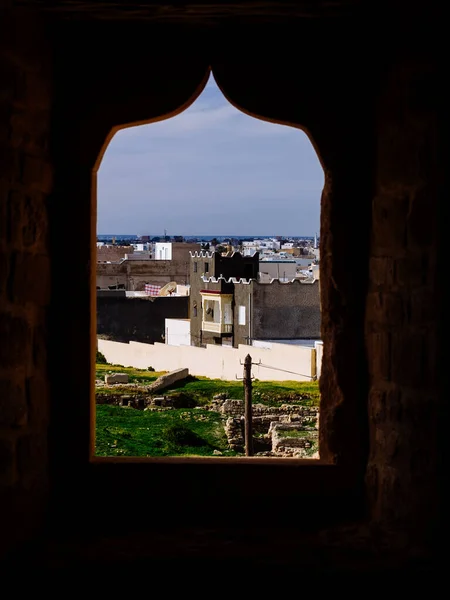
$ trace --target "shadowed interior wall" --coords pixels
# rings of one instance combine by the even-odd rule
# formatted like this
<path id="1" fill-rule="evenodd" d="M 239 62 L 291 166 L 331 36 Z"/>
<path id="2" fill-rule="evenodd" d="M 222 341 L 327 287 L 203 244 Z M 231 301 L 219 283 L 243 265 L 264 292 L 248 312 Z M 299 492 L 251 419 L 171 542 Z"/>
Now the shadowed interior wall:
<path id="1" fill-rule="evenodd" d="M 384 528 L 389 549 L 402 545 L 405 558 L 414 544 L 433 552 L 425 542 L 442 522 L 445 478 L 443 417 L 448 396 L 443 333 L 447 308 L 443 208 L 448 195 L 444 172 L 445 144 L 442 103 L 441 16 L 428 9 L 416 15 L 410 7 L 402 12 L 355 13 L 336 23 L 326 18 L 276 18 L 272 24 L 252 24 L 181 16 L 175 23 L 49 19 L 44 28 L 40 18 L 14 9 L 0 19 L 1 76 L 0 83 L 0 299 L 1 386 L 0 473 L 3 545 L 23 539 L 44 523 L 41 512 L 49 490 L 48 514 L 54 531 L 68 533 L 77 529 L 105 535 L 132 530 L 129 519 L 117 519 L 117 506 L 133 506 L 143 502 L 186 525 L 227 519 L 243 527 L 241 507 L 252 497 L 256 521 L 273 504 L 315 509 L 309 520 L 295 527 L 322 529 L 338 518 L 358 523 L 364 513 L 371 526 Z M 95 341 L 95 164 L 113 127 L 171 116 L 194 100 L 205 84 L 209 65 L 226 97 L 248 114 L 305 128 L 324 166 L 325 184 L 321 202 L 321 288 L 323 356 L 321 385 L 320 455 L 331 467 L 277 467 L 254 464 L 90 464 Z M 68 293 L 62 274 L 66 265 L 60 247 L 69 238 L 74 241 L 71 279 L 76 293 Z M 92 512 L 92 498 L 114 498 L 100 524 Z M 184 497 L 183 512 L 176 511 L 180 488 Z M 353 495 L 341 495 L 345 476 Z M 373 538 L 361 545 L 372 549 Z M 279 517 L 289 522 L 288 510 Z"/>
<path id="2" fill-rule="evenodd" d="M 37 18 L 29 18 L 26 14 L 18 16 L 1 12 L 0 17 L 0 154 L 0 497 L 2 505 L 0 529 L 0 553 L 10 542 L 25 539 L 41 524 L 48 493 L 48 467 L 47 458 L 49 411 L 48 344 L 48 310 L 50 299 L 49 219 L 48 215 L 49 193 L 52 188 L 52 165 L 49 154 L 52 93 L 52 56 L 42 22 Z"/>

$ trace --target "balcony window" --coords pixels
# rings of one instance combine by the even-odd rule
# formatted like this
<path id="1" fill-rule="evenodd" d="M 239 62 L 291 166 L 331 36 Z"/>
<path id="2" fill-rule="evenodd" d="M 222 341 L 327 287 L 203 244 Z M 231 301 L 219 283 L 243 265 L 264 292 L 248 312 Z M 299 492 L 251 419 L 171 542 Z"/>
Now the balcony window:
<path id="1" fill-rule="evenodd" d="M 232 309 L 232 294 L 220 294 L 220 292 L 206 290 L 201 292 L 202 298 L 202 330 L 205 331 L 222 334 L 227 333 L 232 333 L 233 314 Z"/>

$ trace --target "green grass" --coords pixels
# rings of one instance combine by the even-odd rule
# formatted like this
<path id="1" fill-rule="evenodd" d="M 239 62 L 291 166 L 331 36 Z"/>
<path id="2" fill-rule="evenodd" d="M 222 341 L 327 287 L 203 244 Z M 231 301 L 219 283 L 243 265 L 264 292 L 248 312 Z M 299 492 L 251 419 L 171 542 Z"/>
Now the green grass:
<path id="1" fill-rule="evenodd" d="M 160 376 L 166 373 L 166 371 L 160 372 L 149 371 L 146 369 L 139 369 L 132 367 L 126 367 L 108 364 L 102 364 L 96 363 L 96 379 L 104 380 L 106 374 L 113 373 L 126 373 L 130 383 L 137 383 L 141 385 L 148 385 L 155 381 Z"/>
<path id="2" fill-rule="evenodd" d="M 225 456 L 236 456 L 235 452 L 228 450 L 221 416 L 215 412 L 198 409 L 179 409 L 160 412 L 143 411 L 107 405 L 96 405 L 96 456 L 105 456 L 160 457 L 169 456 L 212 456 L 215 449 L 219 450 Z"/>
<path id="3" fill-rule="evenodd" d="M 252 386 L 253 403 L 261 403 L 275 406 L 280 405 L 288 401 L 290 396 L 297 394 L 309 396 L 303 399 L 298 403 L 308 406 L 318 406 L 319 402 L 319 391 L 317 382 L 298 382 L 294 381 L 274 382 L 270 382 L 255 380 Z M 178 382 L 166 390 L 165 393 L 176 392 L 182 391 L 193 396 L 200 405 L 210 402 L 214 395 L 221 393 L 227 393 L 229 398 L 238 399 L 244 399 L 244 389 L 242 381 L 226 381 L 218 379 L 209 379 L 205 377 L 190 377 L 182 382 Z"/>
<path id="4" fill-rule="evenodd" d="M 273 382 L 254 380 L 252 385 L 253 403 L 261 403 L 272 406 L 278 406 L 289 401 L 293 395 L 302 395 L 306 397 L 295 403 L 307 406 L 318 406 L 320 397 L 318 382 L 301 382 L 293 381 Z M 177 382 L 163 391 L 165 395 L 182 392 L 192 397 L 199 406 L 209 403 L 215 394 L 226 393 L 230 399 L 244 399 L 244 389 L 242 381 L 235 380 L 229 381 L 190 376 L 184 380 Z M 147 370 L 113 365 L 96 364 L 96 378 L 103 380 L 105 375 L 110 372 L 127 373 L 129 378 L 129 382 L 144 385 L 148 385 L 167 372 L 151 372 Z M 130 393 L 127 389 L 118 385 L 111 389 L 98 388 L 101 393 Z"/>
<path id="5" fill-rule="evenodd" d="M 177 409 L 160 412 L 144 411 L 108 405 L 96 405 L 96 456 L 162 457 L 167 456 L 212 456 L 215 449 L 225 456 L 236 456 L 236 453 L 228 449 L 221 415 L 217 412 L 198 409 Z M 296 404 L 307 406 L 319 406 L 319 393 L 318 382 L 298 382 L 294 381 L 272 382 L 253 380 L 253 403 L 261 403 L 272 406 L 294 401 L 295 396 L 304 396 L 299 400 L 295 400 Z M 229 398 L 244 399 L 243 381 L 229 381 L 190 376 L 184 380 L 176 383 L 163 391 L 164 395 L 184 394 L 195 401 L 196 405 L 201 406 L 210 403 L 215 394 L 226 393 Z M 137 383 L 144 386 L 150 384 L 167 371 L 157 372 L 109 364 L 96 364 L 96 378 L 103 380 L 106 373 L 128 373 L 129 383 Z M 98 387 L 98 393 L 129 394 L 131 390 L 125 386 L 117 385 L 111 388 Z"/>
<path id="6" fill-rule="evenodd" d="M 299 438 L 317 437 L 317 433 L 313 431 L 297 430 L 279 430 L 278 433 L 280 437 Z"/>

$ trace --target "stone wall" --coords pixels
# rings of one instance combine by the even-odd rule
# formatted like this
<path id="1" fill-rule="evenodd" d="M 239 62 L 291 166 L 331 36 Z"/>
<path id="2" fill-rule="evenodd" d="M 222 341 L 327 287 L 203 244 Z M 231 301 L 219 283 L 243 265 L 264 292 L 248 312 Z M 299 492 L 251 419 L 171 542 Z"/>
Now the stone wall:
<path id="1" fill-rule="evenodd" d="M 106 245 L 97 247 L 97 262 L 104 262 L 109 261 L 114 262 L 124 258 L 126 254 L 134 254 L 134 246 L 126 246 Z"/>
<path id="2" fill-rule="evenodd" d="M 118 263 L 102 263 L 98 262 L 96 265 L 96 286 L 100 288 L 106 288 L 110 285 L 124 284 L 127 291 L 144 291 L 146 283 L 162 286 L 171 281 L 175 281 L 179 284 L 186 285 L 189 281 L 189 257 L 181 260 L 124 260 Z"/>
<path id="3" fill-rule="evenodd" d="M 372 205 L 372 232 L 370 250 L 370 279 L 366 305 L 366 340 L 370 369 L 369 417 L 372 431 L 367 476 L 375 517 L 407 522 L 415 516 L 417 531 L 425 525 L 426 515 L 435 512 L 437 488 L 424 483 L 434 481 L 438 464 L 438 435 L 427 435 L 436 425 L 438 401 L 438 370 L 437 355 L 439 328 L 436 316 L 441 300 L 438 268 L 437 207 L 439 198 L 435 182 L 439 175 L 435 164 L 440 133 L 437 90 L 439 85 L 434 63 L 426 55 L 420 65 L 414 64 L 401 53 L 387 72 L 376 108 L 378 133 L 376 185 Z M 412 482 L 418 483 L 411 494 Z"/>
<path id="4" fill-rule="evenodd" d="M 0 558 L 9 543 L 25 538 L 40 524 L 47 493 L 48 465 L 47 457 L 49 412 L 48 349 L 48 312 L 51 289 L 51 273 L 49 242 L 49 195 L 52 189 L 53 175 L 50 153 L 50 127 L 52 96 L 51 56 L 42 22 L 38 17 L 17 19 L 0 8 L 0 389 Z"/>
<path id="5" fill-rule="evenodd" d="M 123 297 L 111 297 L 100 293 L 97 297 L 97 334 L 118 342 L 124 342 L 133 341 L 147 343 L 163 342 L 165 334 L 165 318 L 188 318 L 189 296 L 169 297 L 131 298 Z M 146 366 L 154 366 L 150 364 Z"/>
<path id="6" fill-rule="evenodd" d="M 268 415 L 278 416 L 282 415 L 297 416 L 303 419 L 318 419 L 319 407 L 308 407 L 292 404 L 283 404 L 280 406 L 269 406 L 262 404 L 252 404 L 252 414 L 256 417 L 264 417 Z M 221 414 L 228 416 L 243 416 L 245 411 L 244 401 L 239 399 L 216 399 L 211 402 Z"/>
<path id="7" fill-rule="evenodd" d="M 281 283 L 277 280 L 268 285 L 252 281 L 250 285 L 252 293 L 252 302 L 250 314 L 253 339 L 320 339 L 321 333 L 320 285 L 318 281 L 311 283 L 303 283 L 297 280 L 291 283 Z M 240 303 L 237 292 L 242 289 L 245 293 L 247 286 L 236 284 L 236 304 Z"/>
<path id="8" fill-rule="evenodd" d="M 313 445 L 318 446 L 319 408 L 315 407 L 307 407 L 291 404 L 284 404 L 278 407 L 273 407 L 261 404 L 252 404 L 252 424 L 254 453 L 266 456 L 287 456 L 308 457 L 308 451 L 312 449 Z M 212 400 L 212 408 L 226 417 L 225 430 L 230 448 L 239 452 L 244 452 L 244 401 L 236 399 L 226 399 L 220 396 Z M 305 436 L 289 437 L 285 435 L 289 430 L 304 431 Z M 318 451 L 311 457 L 318 458 Z"/>
<path id="9" fill-rule="evenodd" d="M 240 529 L 238 550 L 248 557 L 242 503 L 252 503 L 254 520 L 263 517 L 270 503 L 308 511 L 308 520 L 284 529 L 297 550 L 306 547 L 304 564 L 295 551 L 291 564 L 298 576 L 314 567 L 353 557 L 359 571 L 361 556 L 373 555 L 369 579 L 380 565 L 415 570 L 424 553 L 434 565 L 442 544 L 447 510 L 448 447 L 447 290 L 447 129 L 444 122 L 446 73 L 446 16 L 437 3 L 304 3 L 245 5 L 166 6 L 133 21 L 123 2 L 114 4 L 115 19 L 90 19 L 89 7 L 109 18 L 111 7 L 103 3 L 78 3 L 78 20 L 56 8 L 42 29 L 41 16 L 8 1 L 0 20 L 0 182 L 0 323 L 2 402 L 1 451 L 2 544 L 25 537 L 45 522 L 38 515 L 47 489 L 52 489 L 46 515 L 69 553 L 54 554 L 83 562 L 70 533 L 86 541 L 84 560 L 102 561 L 120 527 L 124 540 L 135 524 L 116 506 L 141 505 L 182 526 L 164 546 L 170 561 L 184 542 L 179 532 L 227 521 Z M 205 85 L 210 69 L 229 101 L 249 115 L 303 129 L 309 135 L 325 169 L 320 238 L 323 359 L 320 440 L 323 468 L 274 468 L 268 465 L 166 464 L 90 464 L 93 363 L 95 348 L 95 174 L 105 147 L 120 125 L 171 118 L 193 102 Z M 149 562 L 162 556 L 151 519 L 139 522 L 139 544 L 117 545 L 108 557 L 120 566 L 124 556 Z M 300 539 L 303 525 L 315 530 L 350 521 L 357 534 L 334 530 L 316 538 L 316 554 Z M 102 521 L 92 509 L 92 498 L 115 498 L 102 504 Z M 222 555 L 228 541 L 215 554 L 200 535 L 212 562 Z M 278 511 L 279 523 L 293 525 L 289 511 Z M 71 263 L 60 250 L 71 239 Z M 88 541 L 108 534 L 112 537 L 88 548 Z M 179 488 L 183 489 L 183 511 L 179 511 Z M 35 546 L 34 559 L 42 558 L 41 546 Z M 366 536 L 359 536 L 364 519 Z M 176 46 L 164 43 L 176 37 Z"/>

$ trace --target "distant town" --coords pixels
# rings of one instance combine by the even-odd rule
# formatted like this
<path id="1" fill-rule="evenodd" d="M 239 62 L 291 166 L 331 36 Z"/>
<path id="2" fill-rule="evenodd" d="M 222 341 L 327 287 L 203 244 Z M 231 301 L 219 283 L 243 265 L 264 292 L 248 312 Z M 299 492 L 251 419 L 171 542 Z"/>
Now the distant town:
<path id="1" fill-rule="evenodd" d="M 106 365 L 104 370 L 97 369 L 97 376 L 105 375 L 105 381 L 96 380 L 96 396 L 101 420 L 98 451 L 107 455 L 129 453 L 128 444 L 116 435 L 104 441 L 105 422 L 114 431 L 123 431 L 110 413 L 100 406 L 105 403 L 142 410 L 148 431 L 163 418 L 171 427 L 190 426 L 186 439 L 192 439 L 197 422 L 207 423 L 213 439 L 201 450 L 189 447 L 187 440 L 173 449 L 161 433 L 143 445 L 145 455 L 202 453 L 213 456 L 244 455 L 250 456 L 318 458 L 318 427 L 317 382 L 320 377 L 322 356 L 320 286 L 320 254 L 318 237 L 170 236 L 102 235 L 97 240 L 97 349 Z M 250 357 L 251 377 L 272 387 L 270 395 L 256 395 L 254 406 L 244 410 L 242 397 L 231 396 L 220 386 L 200 401 L 189 396 L 186 386 L 194 378 L 206 378 L 211 382 L 224 381 L 226 389 L 235 389 L 237 381 L 243 378 L 243 361 Z M 139 386 L 128 377 L 146 377 L 132 368 L 160 373 L 155 382 Z M 129 435 L 137 438 L 141 434 L 131 425 Z M 281 396 L 275 382 L 283 382 Z M 121 412 L 122 425 L 129 412 Z M 245 433 L 247 425 L 253 433 Z"/>
<path id="2" fill-rule="evenodd" d="M 320 339 L 320 301 L 319 297 L 320 255 L 318 237 L 285 237 L 281 236 L 257 238 L 238 236 L 234 237 L 204 236 L 198 237 L 168 236 L 165 231 L 164 236 L 97 236 L 97 259 L 98 333 L 120 341 L 179 343 L 203 347 L 209 343 L 234 346 L 267 340 L 311 341 Z M 132 305 L 121 305 L 121 312 L 113 312 L 114 318 L 108 316 L 112 305 L 110 300 L 100 300 L 114 297 L 120 297 L 142 299 L 160 297 L 180 299 L 160 306 L 157 317 L 149 318 L 149 306 L 139 309 L 137 303 L 126 317 L 125 312 Z M 185 320 L 184 325 L 172 323 L 175 318 Z M 170 335 L 174 326 L 178 333 Z M 138 317 L 138 310 L 145 312 Z"/>

